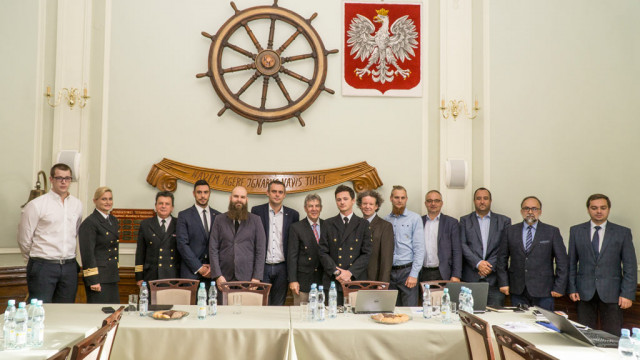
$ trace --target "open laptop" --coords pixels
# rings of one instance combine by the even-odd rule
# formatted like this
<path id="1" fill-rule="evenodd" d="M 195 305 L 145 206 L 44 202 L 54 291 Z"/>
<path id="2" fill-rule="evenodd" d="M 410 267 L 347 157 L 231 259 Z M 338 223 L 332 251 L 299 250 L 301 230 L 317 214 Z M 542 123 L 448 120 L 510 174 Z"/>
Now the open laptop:
<path id="1" fill-rule="evenodd" d="M 556 314 L 553 312 L 536 306 L 535 309 L 541 312 L 546 318 L 550 322 L 560 330 L 570 336 L 578 340 L 597 347 L 610 348 L 617 348 L 618 346 L 619 337 L 616 336 L 601 330 L 587 329 L 579 329 L 570 321 L 563 316 Z"/>
<path id="2" fill-rule="evenodd" d="M 354 311 L 356 314 L 379 313 L 394 313 L 396 301 L 398 294 L 398 290 L 358 290 Z"/>
<path id="3" fill-rule="evenodd" d="M 484 313 L 486 310 L 488 295 L 488 290 L 489 284 L 486 282 L 471 283 L 459 282 L 451 282 L 446 284 L 446 287 L 448 290 L 451 302 L 459 303 L 459 297 L 462 285 L 469 288 L 472 292 L 474 303 L 474 313 Z"/>

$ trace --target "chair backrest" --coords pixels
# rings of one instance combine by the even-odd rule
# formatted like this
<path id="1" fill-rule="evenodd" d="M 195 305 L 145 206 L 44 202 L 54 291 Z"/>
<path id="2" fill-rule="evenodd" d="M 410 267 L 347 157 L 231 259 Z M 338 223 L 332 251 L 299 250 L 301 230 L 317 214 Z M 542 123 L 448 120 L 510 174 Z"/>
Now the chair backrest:
<path id="1" fill-rule="evenodd" d="M 175 278 L 173 279 L 165 279 L 149 281 L 150 290 L 151 304 L 190 305 L 196 305 L 197 292 L 200 280 Z"/>
<path id="2" fill-rule="evenodd" d="M 504 360 L 529 360 L 529 358 L 526 349 L 529 346 L 534 346 L 533 344 L 510 332 L 496 325 L 492 326 L 496 339 L 501 359 Z"/>
<path id="3" fill-rule="evenodd" d="M 47 360 L 65 360 L 69 354 L 71 350 L 70 346 L 62 349 L 55 354 L 46 359 Z"/>
<path id="4" fill-rule="evenodd" d="M 365 280 L 363 281 L 353 281 L 342 283 L 343 296 L 348 297 L 349 303 L 354 307 L 357 299 L 357 291 L 362 290 L 389 290 L 389 282 L 371 281 Z"/>
<path id="5" fill-rule="evenodd" d="M 70 360 L 81 360 L 85 359 L 92 360 L 98 360 L 102 351 L 107 338 L 110 327 L 109 325 L 102 327 L 92 334 L 75 344 L 73 348 Z"/>
<path id="6" fill-rule="evenodd" d="M 463 310 L 459 310 L 459 315 L 462 322 L 465 338 L 470 359 L 475 360 L 494 360 L 494 355 L 490 332 L 489 324 L 480 318 Z"/>
<path id="7" fill-rule="evenodd" d="M 259 282 L 239 281 L 233 281 L 231 282 L 224 282 L 219 284 L 222 292 L 222 305 L 233 305 L 233 299 L 229 300 L 229 294 L 233 293 L 236 294 L 242 294 L 242 306 L 267 306 L 271 284 Z"/>
<path id="8" fill-rule="evenodd" d="M 102 327 L 109 326 L 108 335 L 101 353 L 100 360 L 109 360 L 111 353 L 114 341 L 125 306 L 121 306 L 118 310 L 103 320 Z"/>
<path id="9" fill-rule="evenodd" d="M 526 349 L 529 356 L 529 360 L 559 360 L 559 359 L 551 355 L 550 355 L 536 347 L 532 345 L 531 345 L 526 348 Z"/>
<path id="10" fill-rule="evenodd" d="M 447 284 L 452 281 L 446 280 L 434 280 L 428 281 L 420 282 L 420 299 L 422 299 L 422 292 L 424 291 L 425 285 L 429 285 L 431 297 L 432 304 L 439 304 L 442 296 L 442 293 Z"/>

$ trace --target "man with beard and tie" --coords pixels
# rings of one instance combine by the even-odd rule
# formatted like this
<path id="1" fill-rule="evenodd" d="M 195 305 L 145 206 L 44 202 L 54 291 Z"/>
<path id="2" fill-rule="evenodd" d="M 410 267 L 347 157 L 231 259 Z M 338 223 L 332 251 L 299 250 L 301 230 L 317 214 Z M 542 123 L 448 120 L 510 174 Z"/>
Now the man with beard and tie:
<path id="1" fill-rule="evenodd" d="M 212 230 L 209 243 L 209 254 L 211 261 L 211 277 L 215 280 L 219 288 L 222 282 L 232 281 L 245 281 L 260 282 L 263 277 L 266 248 L 266 238 L 260 217 L 248 212 L 247 188 L 239 186 L 233 189 L 230 198 L 228 212 L 216 217 Z"/>
<path id="2" fill-rule="evenodd" d="M 553 311 L 554 305 L 553 297 L 558 298 L 565 294 L 568 278 L 568 257 L 562 237 L 558 228 L 538 221 L 542 212 L 540 200 L 534 196 L 527 196 L 521 203 L 521 211 L 524 221 L 507 227 L 503 233 L 498 254 L 497 269 L 497 274 L 499 289 L 503 294 L 511 296 L 511 303 L 515 306 L 522 304 L 529 306 L 533 305 Z"/>

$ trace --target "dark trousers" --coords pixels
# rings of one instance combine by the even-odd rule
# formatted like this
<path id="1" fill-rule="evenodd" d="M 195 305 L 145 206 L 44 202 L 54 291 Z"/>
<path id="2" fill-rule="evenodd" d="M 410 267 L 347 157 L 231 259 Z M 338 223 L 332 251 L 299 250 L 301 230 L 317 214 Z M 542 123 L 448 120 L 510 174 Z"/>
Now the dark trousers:
<path id="1" fill-rule="evenodd" d="M 46 303 L 74 303 L 77 290 L 77 285 L 78 267 L 75 258 L 62 264 L 51 263 L 30 258 L 27 265 L 27 283 L 29 294 L 29 302 L 33 297 Z"/>
<path id="2" fill-rule="evenodd" d="M 439 280 L 443 280 L 439 270 L 439 268 L 432 268 L 422 267 L 422 269 L 419 274 L 419 282 L 430 281 Z"/>
<path id="3" fill-rule="evenodd" d="M 552 296 L 544 297 L 534 297 L 530 295 L 525 286 L 525 288 L 522 294 L 510 294 L 511 298 L 511 303 L 513 306 L 517 306 L 521 304 L 525 304 L 529 306 L 538 306 L 542 308 L 550 311 L 554 311 L 554 301 Z"/>
<path id="4" fill-rule="evenodd" d="M 282 262 L 274 265 L 269 264 L 265 264 L 263 282 L 272 284 L 269 295 L 269 305 L 284 305 L 288 287 L 286 262 Z"/>
<path id="5" fill-rule="evenodd" d="M 112 283 L 101 283 L 101 291 L 95 291 L 91 290 L 90 285 L 85 284 L 85 288 L 87 300 L 87 303 L 93 303 L 116 304 L 120 304 L 119 290 L 117 281 Z"/>
<path id="6" fill-rule="evenodd" d="M 605 303 L 601 301 L 597 292 L 597 290 L 591 300 L 587 301 L 577 301 L 577 308 L 578 322 L 591 328 L 598 329 L 598 314 L 600 318 L 601 330 L 605 331 L 614 335 L 620 336 L 622 327 L 623 317 L 622 309 L 618 305 L 618 303 Z"/>
<path id="7" fill-rule="evenodd" d="M 392 290 L 396 289 L 399 291 L 396 303 L 396 306 L 418 306 L 418 292 L 419 286 L 417 285 L 412 288 L 408 288 L 405 284 L 406 280 L 409 276 L 411 271 L 411 266 L 405 268 L 399 269 L 392 269 L 390 275 L 390 284 L 389 288 Z"/>
<path id="8" fill-rule="evenodd" d="M 505 295 L 499 291 L 499 287 L 497 286 L 492 286 L 490 283 L 488 290 L 487 306 L 497 306 L 499 307 L 504 306 Z M 486 278 L 482 278 L 477 282 L 487 282 Z"/>

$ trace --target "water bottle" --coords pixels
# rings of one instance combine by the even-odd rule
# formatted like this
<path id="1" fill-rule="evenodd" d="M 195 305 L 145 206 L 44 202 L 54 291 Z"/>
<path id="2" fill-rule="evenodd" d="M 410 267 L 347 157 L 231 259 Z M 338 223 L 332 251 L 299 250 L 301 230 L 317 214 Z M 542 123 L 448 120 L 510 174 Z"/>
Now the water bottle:
<path id="1" fill-rule="evenodd" d="M 317 299 L 318 294 L 317 285 L 314 283 L 312 283 L 310 292 L 309 293 L 309 304 L 308 304 L 310 311 L 309 310 L 309 315 L 310 319 L 314 320 L 316 318 L 317 308 Z"/>
<path id="2" fill-rule="evenodd" d="M 468 312 L 471 314 L 475 313 L 474 312 L 474 300 L 471 289 L 467 288 L 466 290 L 467 294 L 467 300 Z"/>
<path id="3" fill-rule="evenodd" d="M 30 299 L 30 303 L 27 307 L 27 345 L 28 347 L 32 346 L 33 340 L 33 318 L 37 303 L 38 300 L 35 298 Z"/>
<path id="4" fill-rule="evenodd" d="M 635 360 L 636 359 L 640 359 L 640 329 L 634 327 L 632 330 L 632 334 L 631 339 L 634 351 Z"/>
<path id="5" fill-rule="evenodd" d="M 425 284 L 423 294 L 423 317 L 429 320 L 432 316 L 432 308 L 431 299 L 430 288 L 429 284 Z"/>
<path id="6" fill-rule="evenodd" d="M 215 281 L 212 281 L 210 286 L 209 293 L 207 311 L 208 316 L 215 316 L 217 313 L 217 292 L 216 285 Z"/>
<path id="7" fill-rule="evenodd" d="M 27 343 L 27 325 L 28 315 L 26 310 L 26 306 L 25 302 L 20 302 L 14 318 L 15 320 L 16 343 L 15 348 L 20 349 L 26 347 Z"/>
<path id="8" fill-rule="evenodd" d="M 32 336 L 31 342 L 31 346 L 35 348 L 39 347 L 43 345 L 44 337 L 44 323 L 45 313 L 42 300 L 38 300 L 33 313 L 33 324 L 31 336 Z"/>
<path id="9" fill-rule="evenodd" d="M 321 284 L 318 288 L 317 297 L 317 307 L 316 320 L 319 321 L 324 321 L 325 319 L 325 296 L 322 285 Z"/>
<path id="10" fill-rule="evenodd" d="M 203 320 L 206 318 L 207 314 L 207 295 L 206 291 L 205 284 L 204 282 L 201 282 L 197 293 L 197 304 L 198 308 L 197 312 L 197 316 L 199 320 Z"/>
<path id="11" fill-rule="evenodd" d="M 143 281 L 141 286 L 139 298 L 139 312 L 140 316 L 146 316 L 148 311 L 149 297 L 148 299 L 149 293 L 146 281 Z"/>
<path id="12" fill-rule="evenodd" d="M 619 354 L 621 359 L 634 359 L 634 351 L 632 342 L 630 337 L 630 333 L 629 329 L 624 329 L 624 327 L 621 331 L 621 336 L 619 340 L 618 349 Z"/>
<path id="13" fill-rule="evenodd" d="M 16 343 L 15 320 L 16 309 L 15 304 L 15 300 L 8 300 L 8 306 L 4 314 L 4 324 L 3 328 L 4 336 L 4 349 L 6 350 L 14 348 Z"/>
<path id="14" fill-rule="evenodd" d="M 337 316 L 337 292 L 335 284 L 336 283 L 332 281 L 330 286 L 329 297 L 329 318 L 336 318 Z"/>
<path id="15" fill-rule="evenodd" d="M 447 324 L 451 323 L 451 305 L 450 296 L 446 287 L 443 292 L 441 303 L 441 308 L 442 322 L 443 324 Z"/>

